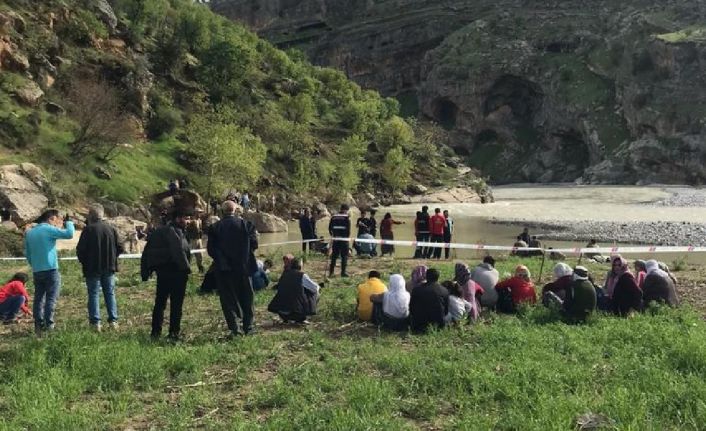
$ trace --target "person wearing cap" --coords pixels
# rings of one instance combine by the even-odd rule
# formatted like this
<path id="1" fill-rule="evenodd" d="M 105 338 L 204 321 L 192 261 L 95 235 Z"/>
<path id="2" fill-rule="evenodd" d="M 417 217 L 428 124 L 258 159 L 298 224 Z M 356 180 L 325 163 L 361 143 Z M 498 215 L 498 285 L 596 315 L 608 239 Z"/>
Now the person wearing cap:
<path id="1" fill-rule="evenodd" d="M 253 253 L 258 247 L 257 231 L 252 223 L 236 215 L 236 204 L 231 201 L 225 201 L 222 208 L 223 218 L 212 226 L 208 232 L 207 251 L 214 261 L 220 303 L 231 337 L 240 335 L 240 328 L 244 334 L 250 334 L 254 329 L 254 294 L 251 277 L 258 272 L 257 262 Z M 242 328 L 238 327 L 238 317 L 242 318 Z"/>
<path id="2" fill-rule="evenodd" d="M 152 323 L 151 338 L 158 339 L 161 335 L 165 309 L 168 300 L 170 304 L 169 339 L 174 342 L 179 340 L 182 314 L 182 309 L 188 278 L 191 271 L 190 264 L 191 258 L 190 247 L 184 231 L 191 216 L 182 210 L 176 210 L 171 221 L 155 230 L 149 237 L 141 258 L 141 276 L 143 281 L 147 281 L 154 271 L 157 275 L 157 281 L 155 301 L 152 316 Z"/>
<path id="3" fill-rule="evenodd" d="M 537 299 L 534 285 L 531 280 L 531 275 L 529 270 L 525 265 L 520 265 L 516 267 L 514 276 L 497 284 L 495 288 L 498 292 L 499 301 L 498 308 L 499 311 L 509 313 L 516 311 L 518 306 L 523 303 L 535 304 Z M 511 298 L 512 306 L 500 307 L 500 296 L 507 296 L 508 292 Z"/>
<path id="4" fill-rule="evenodd" d="M 329 270 L 329 276 L 332 277 L 334 273 L 337 258 L 340 256 L 341 260 L 341 277 L 348 277 L 346 271 L 349 252 L 349 240 L 351 229 L 350 219 L 348 214 L 349 208 L 347 204 L 342 204 L 339 212 L 331 217 L 328 229 L 332 238 L 346 238 L 346 240 L 333 241 Z"/>
<path id="5" fill-rule="evenodd" d="M 566 298 L 566 291 L 573 282 L 573 271 L 570 266 L 564 263 L 557 263 L 553 269 L 554 281 L 545 285 L 542 290 L 542 302 L 546 307 L 551 302 L 555 295 L 563 302 Z M 553 295 L 548 295 L 550 291 Z"/>
<path id="6" fill-rule="evenodd" d="M 573 322 L 583 322 L 595 311 L 597 304 L 597 297 L 595 288 L 589 279 L 589 274 L 587 268 L 580 266 L 576 266 L 573 271 L 572 282 L 565 291 L 566 296 L 563 305 L 563 312 L 566 318 Z"/>

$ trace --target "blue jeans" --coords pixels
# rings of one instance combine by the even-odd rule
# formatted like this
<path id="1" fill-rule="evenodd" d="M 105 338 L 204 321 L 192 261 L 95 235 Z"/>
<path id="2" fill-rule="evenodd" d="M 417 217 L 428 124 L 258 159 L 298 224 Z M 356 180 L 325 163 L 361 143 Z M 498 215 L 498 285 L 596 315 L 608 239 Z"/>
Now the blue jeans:
<path id="1" fill-rule="evenodd" d="M 21 295 L 16 295 L 6 298 L 0 305 L 0 318 L 3 320 L 10 320 L 15 318 L 19 312 L 22 306 L 25 302 L 25 297 Z"/>
<path id="2" fill-rule="evenodd" d="M 115 278 L 114 273 L 109 272 L 98 275 L 86 277 L 86 282 L 88 293 L 88 313 L 90 324 L 96 324 L 101 322 L 99 298 L 102 290 L 108 316 L 108 322 L 116 322 L 118 319 L 117 305 L 115 297 Z"/>
<path id="3" fill-rule="evenodd" d="M 55 269 L 51 270 L 38 272 L 33 273 L 35 289 L 33 311 L 35 322 L 35 327 L 53 329 L 54 325 L 54 313 L 57 301 L 60 293 L 61 277 L 59 271 Z"/>

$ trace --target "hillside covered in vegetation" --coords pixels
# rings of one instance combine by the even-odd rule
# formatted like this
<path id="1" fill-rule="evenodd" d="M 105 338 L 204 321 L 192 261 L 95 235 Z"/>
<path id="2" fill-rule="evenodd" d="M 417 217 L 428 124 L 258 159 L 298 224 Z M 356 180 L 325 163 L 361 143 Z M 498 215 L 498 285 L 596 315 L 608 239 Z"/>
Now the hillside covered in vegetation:
<path id="1" fill-rule="evenodd" d="M 0 164 L 30 161 L 43 167 L 61 202 L 79 202 L 88 197 L 131 203 L 165 187 L 171 178 L 187 178 L 201 193 L 217 196 L 230 188 L 280 194 L 306 202 L 315 198 L 334 203 L 346 195 L 367 192 L 386 197 L 405 190 L 411 181 L 438 184 L 457 175 L 457 171 L 445 163 L 454 160 L 441 128 L 400 119 L 398 101 L 358 87 L 337 70 L 313 66 L 297 51 L 283 52 L 241 26 L 213 13 L 208 7 L 185 0 L 100 0 L 8 0 L 0 8 Z M 483 184 L 471 173 L 468 183 Z"/>
<path id="2" fill-rule="evenodd" d="M 434 120 L 449 130 L 452 145 L 463 158 L 497 183 L 518 182 L 660 183 L 701 184 L 706 182 L 706 40 L 706 3 L 701 0 L 550 1 L 472 0 L 305 0 L 294 2 L 271 0 L 211 0 L 213 10 L 245 24 L 280 47 L 296 47 L 305 51 L 313 63 L 338 68 L 365 88 L 376 89 L 401 101 L 403 115 Z"/>

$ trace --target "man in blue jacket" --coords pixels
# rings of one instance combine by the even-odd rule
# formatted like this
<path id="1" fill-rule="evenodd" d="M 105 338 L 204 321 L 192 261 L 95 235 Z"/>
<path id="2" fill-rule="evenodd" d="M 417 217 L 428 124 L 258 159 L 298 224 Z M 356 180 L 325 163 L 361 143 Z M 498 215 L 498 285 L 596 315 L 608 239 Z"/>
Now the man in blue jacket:
<path id="1" fill-rule="evenodd" d="M 54 330 L 54 311 L 60 290 L 61 278 L 58 269 L 58 260 L 56 246 L 56 239 L 72 239 L 75 231 L 73 222 L 66 217 L 63 221 L 56 209 L 48 209 L 38 218 L 38 224 L 27 232 L 25 239 L 25 255 L 32 269 L 35 288 L 33 311 L 35 322 L 35 331 L 38 335 L 44 330 Z"/>

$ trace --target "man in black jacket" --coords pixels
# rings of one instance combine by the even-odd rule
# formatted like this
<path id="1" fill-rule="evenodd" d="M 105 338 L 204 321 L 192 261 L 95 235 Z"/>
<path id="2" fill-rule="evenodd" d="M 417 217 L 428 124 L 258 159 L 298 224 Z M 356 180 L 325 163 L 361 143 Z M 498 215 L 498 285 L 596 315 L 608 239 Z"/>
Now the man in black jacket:
<path id="1" fill-rule="evenodd" d="M 428 269 L 426 276 L 427 283 L 414 288 L 411 293 L 410 304 L 410 317 L 412 330 L 416 332 L 424 332 L 431 324 L 441 328 L 445 326 L 444 318 L 448 312 L 448 302 L 449 294 L 446 288 L 440 285 L 438 281 L 440 275 L 438 270 L 434 269 Z"/>
<path id="2" fill-rule="evenodd" d="M 176 210 L 172 221 L 165 226 L 161 226 L 150 235 L 142 255 L 141 264 L 141 275 L 143 281 L 147 281 L 153 271 L 157 273 L 157 286 L 155 302 L 152 318 L 152 330 L 151 335 L 153 339 L 160 338 L 167 299 L 170 303 L 169 338 L 175 342 L 179 339 L 182 310 L 190 268 L 191 257 L 189 244 L 184 233 L 185 226 L 191 217 L 180 210 Z"/>
<path id="3" fill-rule="evenodd" d="M 257 270 L 257 265 L 254 255 L 254 250 L 258 248 L 257 232 L 253 224 L 235 215 L 236 205 L 231 201 L 226 201 L 223 205 L 223 218 L 209 228 L 207 249 L 209 254 L 213 259 L 221 305 L 227 325 L 233 336 L 240 334 L 236 318 L 242 315 L 242 329 L 245 334 L 250 333 L 253 329 L 254 306 L 253 302 L 254 296 L 250 278 Z"/>
<path id="4" fill-rule="evenodd" d="M 88 315 L 90 324 L 96 331 L 101 332 L 101 321 L 99 301 L 99 295 L 102 290 L 108 315 L 109 326 L 113 329 L 117 328 L 118 314 L 117 305 L 115 297 L 115 274 L 118 270 L 118 256 L 124 252 L 120 242 L 117 230 L 104 221 L 104 208 L 97 204 L 89 207 L 88 224 L 81 234 L 76 250 L 77 257 L 81 264 L 88 291 Z"/>
<path id="5" fill-rule="evenodd" d="M 316 218 L 311 215 L 309 208 L 305 208 L 302 215 L 300 216 L 299 223 L 300 231 L 302 236 L 302 240 L 312 240 L 317 238 L 316 231 Z M 312 251 L 311 244 L 313 243 L 306 242 L 302 242 L 302 252 L 306 253 L 307 249 L 307 245 L 309 245 L 309 250 Z"/>
<path id="6" fill-rule="evenodd" d="M 332 277 L 334 273 L 337 258 L 341 256 L 341 277 L 348 277 L 346 270 L 350 244 L 349 239 L 351 231 L 351 225 L 348 213 L 349 209 L 348 205 L 344 204 L 340 206 L 340 212 L 332 216 L 329 223 L 329 233 L 332 238 L 346 238 L 347 240 L 332 241 L 331 256 L 329 270 L 329 276 Z"/>

